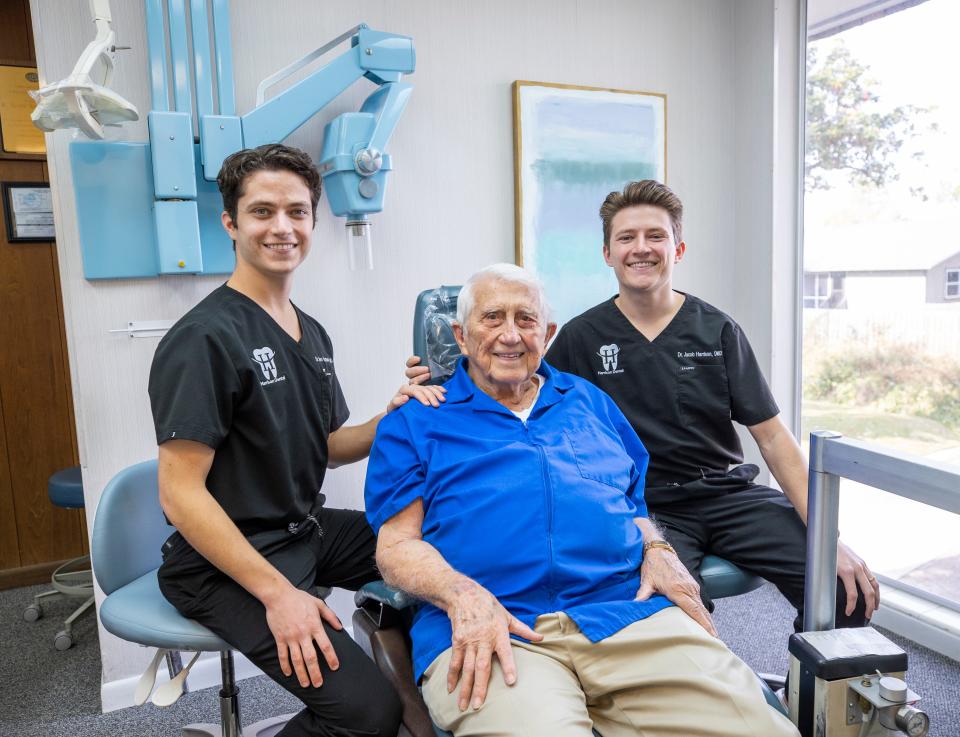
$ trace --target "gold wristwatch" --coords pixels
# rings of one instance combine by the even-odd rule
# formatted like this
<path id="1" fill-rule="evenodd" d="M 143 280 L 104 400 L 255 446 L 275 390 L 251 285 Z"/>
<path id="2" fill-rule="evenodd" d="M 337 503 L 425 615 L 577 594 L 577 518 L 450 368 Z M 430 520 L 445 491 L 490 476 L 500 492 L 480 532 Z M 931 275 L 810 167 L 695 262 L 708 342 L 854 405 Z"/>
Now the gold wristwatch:
<path id="1" fill-rule="evenodd" d="M 651 549 L 656 548 L 665 550 L 675 555 L 676 555 L 675 549 L 665 540 L 658 539 L 645 542 L 643 545 L 643 553 L 646 554 Z"/>

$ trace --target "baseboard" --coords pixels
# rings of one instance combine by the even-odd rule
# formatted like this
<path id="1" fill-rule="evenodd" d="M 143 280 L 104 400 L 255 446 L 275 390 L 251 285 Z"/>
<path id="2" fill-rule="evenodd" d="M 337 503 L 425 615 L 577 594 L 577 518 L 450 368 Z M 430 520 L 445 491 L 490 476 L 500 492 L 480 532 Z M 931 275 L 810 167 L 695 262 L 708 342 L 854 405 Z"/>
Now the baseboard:
<path id="1" fill-rule="evenodd" d="M 134 697 L 140 674 L 107 683 L 101 684 L 101 709 L 105 713 L 134 706 Z M 186 685 L 191 692 L 213 687 L 220 688 L 221 682 L 220 658 L 218 653 L 205 653 L 191 669 Z M 261 670 L 240 653 L 234 652 L 235 679 L 239 681 L 264 674 Z M 165 665 L 161 665 L 157 673 L 156 681 L 157 685 L 170 679 Z M 193 653 L 183 652 L 182 658 L 185 665 Z M 344 629 L 352 636 L 352 627 L 345 624 Z"/>
<path id="2" fill-rule="evenodd" d="M 960 614 L 952 609 L 900 590 L 884 587 L 882 591 L 882 601 L 881 606 L 871 619 L 871 624 L 884 628 L 956 661 L 960 662 Z"/>
<path id="3" fill-rule="evenodd" d="M 101 689 L 102 712 L 106 713 L 135 705 L 134 696 L 140 676 L 138 675 L 102 684 Z M 211 687 L 220 687 L 221 679 L 220 658 L 218 653 L 207 653 L 202 656 L 192 668 L 186 683 L 190 691 L 196 691 Z M 256 676 L 263 675 L 262 671 L 251 663 L 244 655 L 234 652 L 235 677 L 237 681 Z M 169 677 L 166 666 L 162 664 L 157 674 L 157 684 L 168 681 Z M 181 654 L 185 665 L 193 654 L 185 652 Z"/>
<path id="4" fill-rule="evenodd" d="M 22 567 L 0 570 L 0 590 L 29 586 L 45 583 L 49 584 L 54 570 L 71 559 L 40 563 Z"/>

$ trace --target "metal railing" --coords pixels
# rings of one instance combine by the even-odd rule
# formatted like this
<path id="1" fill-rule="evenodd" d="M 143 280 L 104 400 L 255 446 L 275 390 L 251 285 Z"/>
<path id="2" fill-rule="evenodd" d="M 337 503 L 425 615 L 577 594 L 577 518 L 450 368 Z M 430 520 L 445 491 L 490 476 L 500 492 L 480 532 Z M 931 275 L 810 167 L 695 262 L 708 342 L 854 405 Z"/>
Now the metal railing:
<path id="1" fill-rule="evenodd" d="M 808 498 L 807 550 L 803 631 L 817 631 L 831 629 L 835 626 L 837 547 L 839 508 L 839 482 L 841 477 L 960 515 L 960 467 L 900 453 L 883 447 L 845 438 L 836 432 L 818 431 L 810 434 Z"/>

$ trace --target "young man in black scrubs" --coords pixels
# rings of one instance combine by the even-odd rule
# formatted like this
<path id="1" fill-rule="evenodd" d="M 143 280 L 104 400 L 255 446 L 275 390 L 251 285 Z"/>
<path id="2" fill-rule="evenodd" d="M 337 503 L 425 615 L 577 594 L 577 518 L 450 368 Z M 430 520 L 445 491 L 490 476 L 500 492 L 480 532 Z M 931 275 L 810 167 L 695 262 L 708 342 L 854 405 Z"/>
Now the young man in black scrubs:
<path id="1" fill-rule="evenodd" d="M 362 425 L 344 427 L 349 412 L 335 372 L 331 342 L 321 325 L 290 302 L 294 271 L 309 253 L 320 189 L 320 176 L 305 152 L 278 144 L 235 153 L 226 159 L 217 181 L 224 200 L 223 224 L 235 244 L 237 262 L 231 277 L 178 321 L 159 344 L 151 369 L 149 389 L 159 447 L 159 482 L 162 507 L 177 531 L 166 543 L 159 577 L 162 593 L 181 613 L 204 624 L 307 705 L 279 733 L 285 737 L 397 734 L 401 704 L 387 680 L 344 631 L 336 615 L 312 592 L 318 585 L 355 589 L 379 576 L 374 564 L 375 538 L 361 512 L 325 508 L 321 488 L 327 467 L 366 458 L 381 414 Z M 434 406 L 443 396 L 438 390 L 411 384 L 400 388 L 387 407 L 387 413 L 412 397 Z"/>
<path id="2" fill-rule="evenodd" d="M 807 510 L 807 465 L 798 444 L 779 416 L 779 411 L 743 331 L 730 317 L 696 297 L 672 290 L 672 273 L 687 249 L 681 237 L 682 203 L 668 187 L 651 180 L 628 183 L 622 192 L 611 192 L 601 207 L 604 258 L 619 280 L 619 294 L 566 323 L 545 356 L 552 366 L 588 379 L 611 395 L 631 423 L 651 455 L 644 494 L 648 507 L 685 565 L 698 581 L 703 555 L 713 553 L 773 582 L 797 610 L 796 629 L 802 624 Z M 838 545 L 838 577 L 837 626 L 864 626 L 879 602 L 879 585 L 864 561 L 840 541 Z M 742 450 L 733 420 L 747 426 L 769 468 L 785 493 L 754 483 L 759 468 L 743 462 Z M 712 612 L 712 601 L 703 600 Z"/>

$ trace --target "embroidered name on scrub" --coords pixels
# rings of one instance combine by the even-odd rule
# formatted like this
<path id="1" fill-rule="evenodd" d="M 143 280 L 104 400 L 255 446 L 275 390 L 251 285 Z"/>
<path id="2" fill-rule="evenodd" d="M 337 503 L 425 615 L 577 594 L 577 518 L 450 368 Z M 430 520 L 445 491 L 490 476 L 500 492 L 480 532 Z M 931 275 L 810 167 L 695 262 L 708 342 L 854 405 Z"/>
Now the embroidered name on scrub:
<path id="1" fill-rule="evenodd" d="M 314 355 L 314 361 L 321 364 L 321 369 L 326 377 L 330 375 L 329 369 L 332 367 L 333 362 L 332 358 L 326 356 Z"/>

